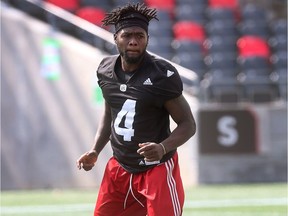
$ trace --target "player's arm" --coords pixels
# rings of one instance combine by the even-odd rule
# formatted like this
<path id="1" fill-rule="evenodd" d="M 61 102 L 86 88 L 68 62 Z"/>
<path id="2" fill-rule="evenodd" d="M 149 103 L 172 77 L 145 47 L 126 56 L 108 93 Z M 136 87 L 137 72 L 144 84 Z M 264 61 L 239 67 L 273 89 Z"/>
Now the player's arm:
<path id="1" fill-rule="evenodd" d="M 83 166 L 83 169 L 87 171 L 92 169 L 96 162 L 99 154 L 105 146 L 108 143 L 111 132 L 111 110 L 109 105 L 105 102 L 104 111 L 104 113 L 101 120 L 100 121 L 95 137 L 95 141 L 93 146 L 91 150 L 87 152 L 80 156 L 80 157 L 77 161 L 77 166 L 80 170 Z"/>
<path id="2" fill-rule="evenodd" d="M 140 147 L 137 152 L 141 155 L 144 156 L 145 160 L 150 162 L 159 160 L 167 153 L 175 149 L 183 144 L 191 137 L 195 134 L 196 130 L 196 124 L 192 113 L 190 107 L 183 95 L 178 97 L 170 100 L 165 103 L 165 107 L 177 125 L 177 126 L 173 131 L 168 138 L 162 141 L 160 146 L 158 143 L 149 142 L 145 143 L 140 143 L 139 146 Z"/>
<path id="3" fill-rule="evenodd" d="M 165 103 L 165 107 L 169 113 L 170 115 L 177 125 L 168 138 L 162 141 L 162 143 L 165 148 L 166 152 L 169 152 L 175 149 L 183 144 L 187 141 L 195 134 L 196 130 L 196 123 L 190 107 L 183 95 L 180 96 L 174 99 L 170 100 Z"/>

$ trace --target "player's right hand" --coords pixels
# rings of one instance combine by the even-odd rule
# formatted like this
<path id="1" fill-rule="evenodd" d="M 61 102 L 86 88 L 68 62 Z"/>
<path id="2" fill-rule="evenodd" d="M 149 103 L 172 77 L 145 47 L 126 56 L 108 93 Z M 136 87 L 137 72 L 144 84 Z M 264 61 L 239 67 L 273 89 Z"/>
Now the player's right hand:
<path id="1" fill-rule="evenodd" d="M 94 166 L 97 160 L 98 156 L 97 152 L 94 150 L 90 150 L 92 151 L 87 152 L 80 156 L 80 157 L 77 161 L 76 163 L 79 170 L 82 168 L 86 171 L 87 171 L 91 170 Z"/>

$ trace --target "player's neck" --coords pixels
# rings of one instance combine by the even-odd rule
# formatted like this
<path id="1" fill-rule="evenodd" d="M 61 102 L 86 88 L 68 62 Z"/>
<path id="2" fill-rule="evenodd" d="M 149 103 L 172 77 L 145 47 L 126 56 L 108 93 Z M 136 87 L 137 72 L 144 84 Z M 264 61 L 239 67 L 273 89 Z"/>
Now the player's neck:
<path id="1" fill-rule="evenodd" d="M 126 60 L 123 58 L 121 58 L 121 65 L 123 72 L 129 72 L 127 73 L 131 72 L 136 71 L 140 66 L 141 65 L 144 58 L 144 56 L 142 56 L 140 60 L 139 58 L 139 61 L 131 63 L 131 62 L 124 61 Z"/>
<path id="2" fill-rule="evenodd" d="M 139 66 L 141 62 L 133 64 L 130 64 L 126 62 L 122 61 L 121 65 L 122 67 L 123 72 L 131 72 L 136 70 Z"/>

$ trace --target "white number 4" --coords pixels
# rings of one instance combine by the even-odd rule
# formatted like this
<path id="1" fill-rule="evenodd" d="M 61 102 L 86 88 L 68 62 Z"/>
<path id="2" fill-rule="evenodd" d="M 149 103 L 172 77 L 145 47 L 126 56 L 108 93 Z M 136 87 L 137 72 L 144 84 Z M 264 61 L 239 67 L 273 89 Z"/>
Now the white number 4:
<path id="1" fill-rule="evenodd" d="M 122 107 L 120 112 L 118 113 L 114 123 L 114 128 L 116 133 L 119 135 L 123 136 L 123 140 L 126 141 L 131 141 L 131 139 L 134 135 L 133 123 L 134 121 L 135 111 L 136 101 L 134 100 L 127 99 L 124 103 Z M 125 118 L 124 125 L 124 127 L 120 127 L 120 124 L 123 119 L 124 118 Z"/>

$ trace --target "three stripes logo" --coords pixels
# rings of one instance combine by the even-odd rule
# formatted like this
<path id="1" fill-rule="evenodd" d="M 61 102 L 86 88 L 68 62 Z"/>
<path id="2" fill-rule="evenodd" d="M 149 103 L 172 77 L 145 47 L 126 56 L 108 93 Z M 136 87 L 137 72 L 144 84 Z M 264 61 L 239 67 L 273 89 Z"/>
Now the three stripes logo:
<path id="1" fill-rule="evenodd" d="M 151 78 L 147 78 L 143 83 L 143 85 L 153 85 L 153 84 L 150 79 Z"/>
<path id="2" fill-rule="evenodd" d="M 153 85 L 153 83 L 152 83 L 150 78 L 147 78 L 143 83 L 143 85 Z M 167 71 L 167 77 L 172 77 L 170 76 L 174 75 L 175 72 L 168 70 Z"/>

